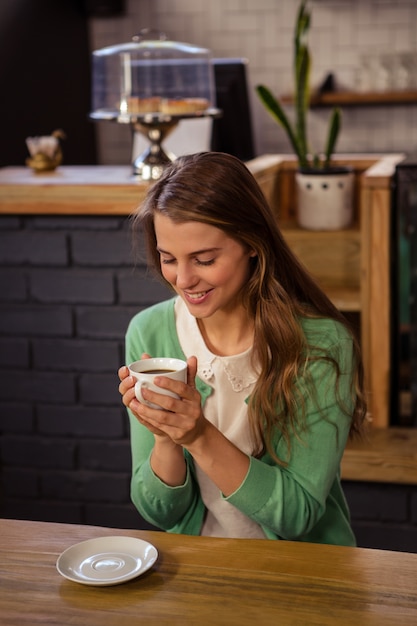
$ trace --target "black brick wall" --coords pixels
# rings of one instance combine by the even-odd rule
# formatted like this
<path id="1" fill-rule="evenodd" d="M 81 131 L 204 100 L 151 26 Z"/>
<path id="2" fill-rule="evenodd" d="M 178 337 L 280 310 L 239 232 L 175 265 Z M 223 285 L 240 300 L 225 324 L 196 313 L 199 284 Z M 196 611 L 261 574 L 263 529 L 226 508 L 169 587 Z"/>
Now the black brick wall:
<path id="1" fill-rule="evenodd" d="M 353 526 L 359 545 L 363 547 L 386 549 L 413 552 L 417 552 L 417 486 L 411 485 L 389 484 L 345 481 L 343 486 L 351 511 Z"/>
<path id="2" fill-rule="evenodd" d="M 118 392 L 117 368 L 124 363 L 124 334 L 130 318 L 139 310 L 171 294 L 149 275 L 144 265 L 133 268 L 128 217 L 21 217 L 1 216 L 0 221 L 0 402 L 1 470 L 0 513 L 3 517 L 11 517 L 143 528 L 147 526 L 131 504 L 129 496 L 130 462 L 128 420 Z"/>
<path id="3" fill-rule="evenodd" d="M 18 217 L 0 216 L 0 400 L 1 466 L 0 516 L 6 517 L 136 528 L 148 527 L 135 510 L 129 499 L 130 459 L 128 420 L 118 392 L 117 369 L 124 361 L 124 334 L 130 318 L 139 310 L 171 294 L 149 276 L 144 265 L 133 269 L 128 218 L 119 217 Z M 346 482 L 344 487 L 351 510 L 354 528 L 360 546 L 417 552 L 417 487 Z"/>

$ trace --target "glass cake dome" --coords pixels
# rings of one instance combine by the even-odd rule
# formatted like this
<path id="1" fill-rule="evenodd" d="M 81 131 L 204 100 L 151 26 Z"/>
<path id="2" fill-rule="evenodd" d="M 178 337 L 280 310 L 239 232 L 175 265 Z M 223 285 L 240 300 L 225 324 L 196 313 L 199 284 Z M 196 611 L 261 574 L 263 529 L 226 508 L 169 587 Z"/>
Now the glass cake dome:
<path id="1" fill-rule="evenodd" d="M 193 116 L 202 114 L 215 106 L 214 76 L 210 50 L 189 44 L 167 40 L 166 34 L 146 29 L 133 37 L 132 41 L 96 50 L 92 53 L 92 111 L 90 115 L 93 119 L 116 119 L 120 122 L 129 122 L 133 118 L 151 114 L 158 116 Z"/>

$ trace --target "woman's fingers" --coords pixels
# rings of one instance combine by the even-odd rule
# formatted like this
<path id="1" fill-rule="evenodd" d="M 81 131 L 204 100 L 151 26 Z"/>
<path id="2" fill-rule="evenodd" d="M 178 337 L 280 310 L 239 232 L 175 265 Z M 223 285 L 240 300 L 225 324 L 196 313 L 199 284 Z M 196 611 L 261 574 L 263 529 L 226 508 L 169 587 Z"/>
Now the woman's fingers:
<path id="1" fill-rule="evenodd" d="M 197 373 L 197 358 L 194 356 L 192 356 L 187 359 L 187 382 L 190 387 L 195 388 L 195 380 Z"/>
<path id="2" fill-rule="evenodd" d="M 127 366 L 126 365 L 119 367 L 118 374 L 119 378 L 121 381 L 124 380 L 128 375 L 129 377 L 129 370 Z"/>

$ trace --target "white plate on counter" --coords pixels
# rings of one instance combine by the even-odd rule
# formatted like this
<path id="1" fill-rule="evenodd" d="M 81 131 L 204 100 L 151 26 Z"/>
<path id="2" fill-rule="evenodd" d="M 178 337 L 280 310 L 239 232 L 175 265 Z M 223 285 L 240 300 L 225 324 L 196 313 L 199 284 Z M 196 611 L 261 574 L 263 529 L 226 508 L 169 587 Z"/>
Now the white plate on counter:
<path id="1" fill-rule="evenodd" d="M 78 543 L 68 548 L 58 557 L 56 565 L 58 572 L 68 580 L 87 585 L 106 586 L 119 584 L 130 580 L 141 575 L 151 568 L 158 558 L 158 553 L 156 548 L 146 541 L 137 538 L 118 536 L 110 536 L 91 539 Z"/>

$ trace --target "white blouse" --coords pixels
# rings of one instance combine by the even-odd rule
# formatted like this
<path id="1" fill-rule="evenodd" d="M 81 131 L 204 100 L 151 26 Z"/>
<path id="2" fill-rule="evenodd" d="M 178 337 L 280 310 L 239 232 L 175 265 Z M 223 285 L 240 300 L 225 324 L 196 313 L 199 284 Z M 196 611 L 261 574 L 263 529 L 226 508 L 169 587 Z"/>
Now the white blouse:
<path id="1" fill-rule="evenodd" d="M 182 299 L 178 297 L 175 306 L 177 332 L 182 349 L 187 357 L 196 355 L 198 363 L 197 375 L 214 389 L 204 405 L 204 416 L 213 424 L 235 445 L 246 454 L 251 455 L 256 447 L 251 437 L 247 415 L 247 407 L 246 400 L 252 391 L 257 378 L 251 364 L 251 348 L 240 354 L 224 357 L 213 354 L 207 347 L 202 336 L 195 318 L 191 315 Z M 222 498 L 221 492 L 206 474 L 195 464 L 197 477 L 202 498 L 207 510 L 206 515 L 200 535 L 229 537 L 266 538 L 259 525 Z"/>

